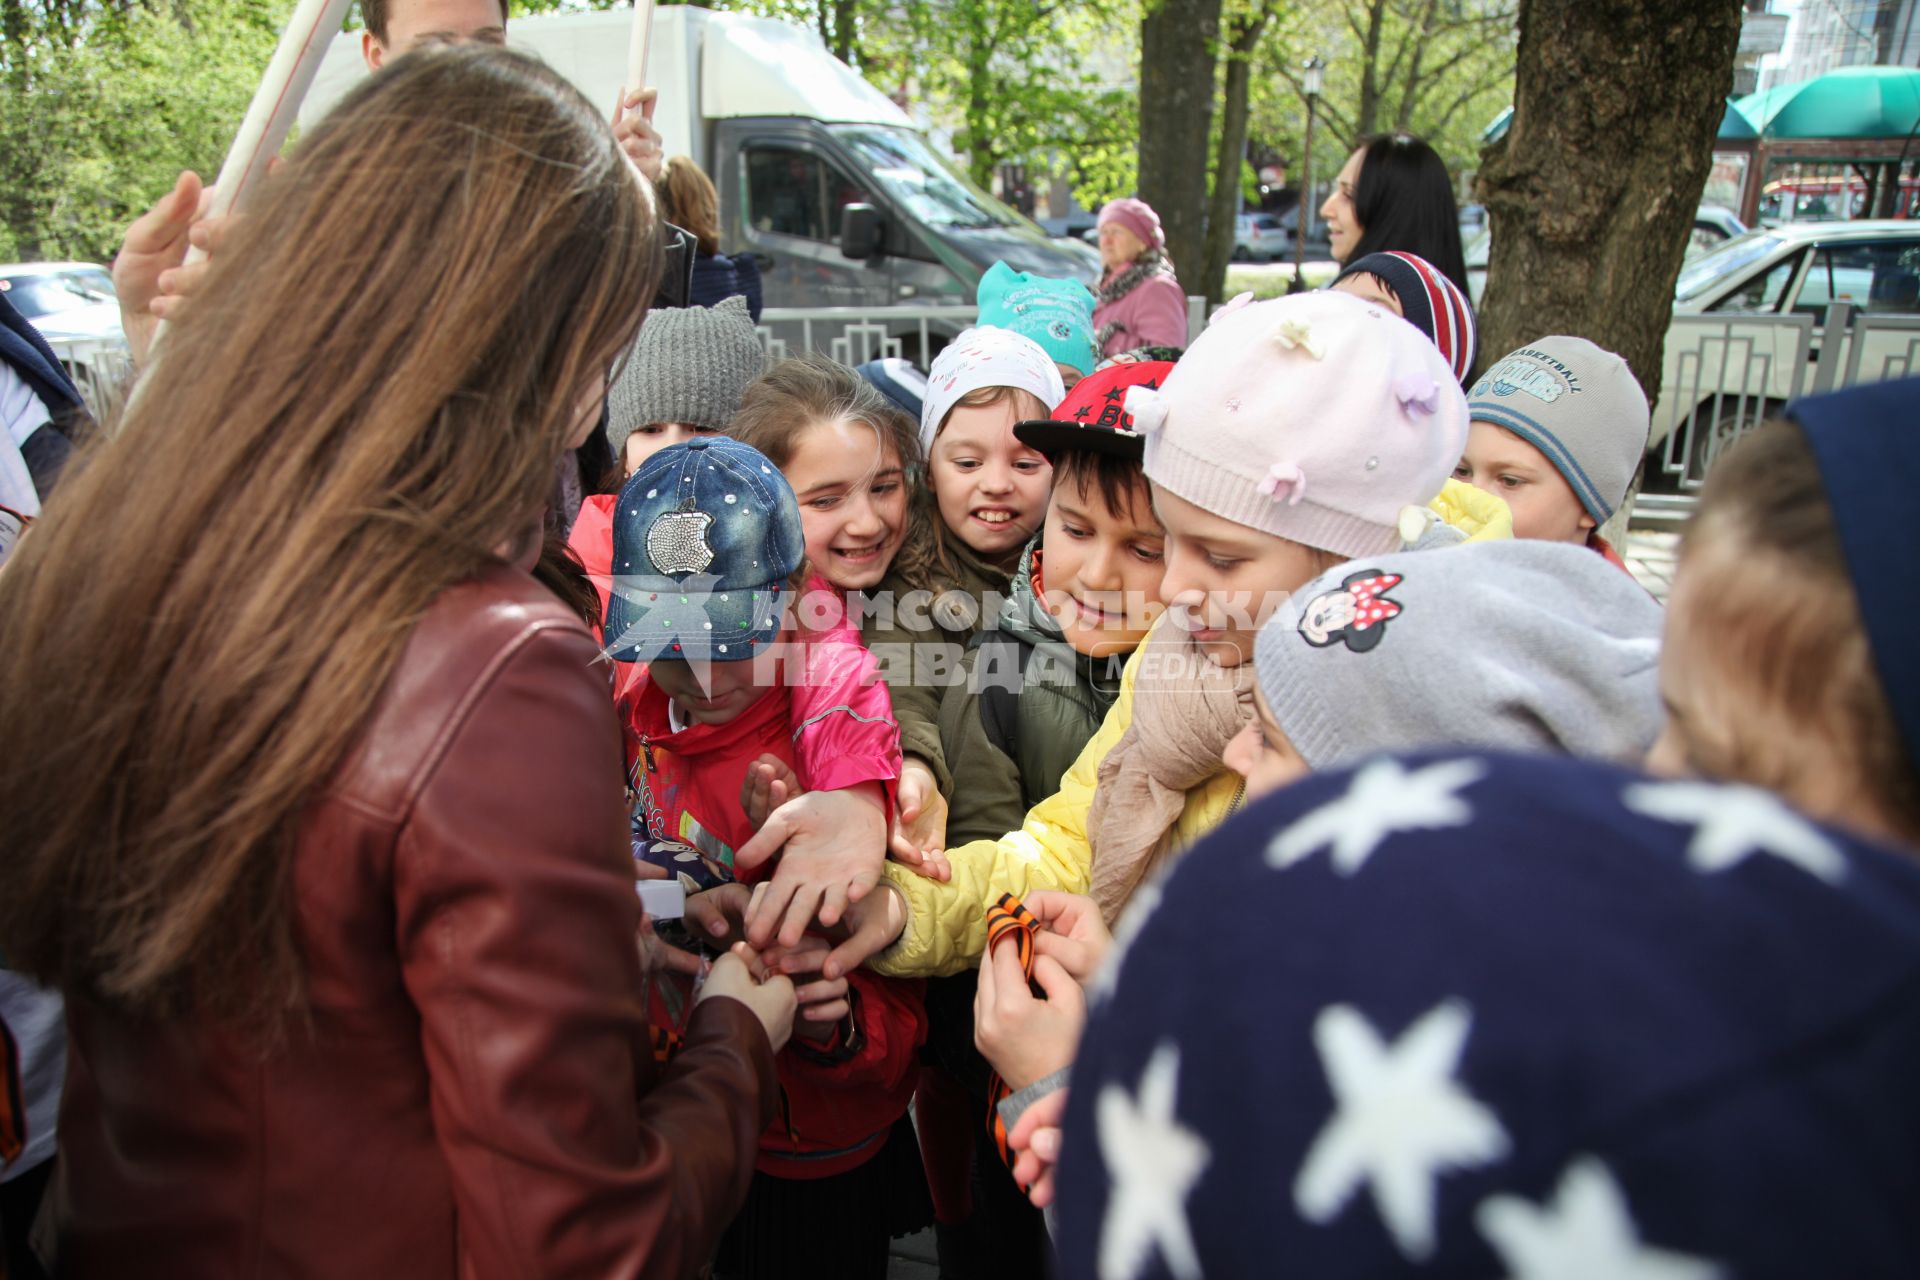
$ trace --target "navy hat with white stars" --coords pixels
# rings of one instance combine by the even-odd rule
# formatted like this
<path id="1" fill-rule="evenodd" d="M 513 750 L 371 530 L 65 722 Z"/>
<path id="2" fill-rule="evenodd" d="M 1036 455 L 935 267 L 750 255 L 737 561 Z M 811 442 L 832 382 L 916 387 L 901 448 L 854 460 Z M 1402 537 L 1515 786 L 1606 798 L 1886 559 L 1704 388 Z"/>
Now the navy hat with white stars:
<path id="1" fill-rule="evenodd" d="M 1915 1276 L 1920 1267 L 1920 859 L 1819 825 L 1755 788 L 1648 777 L 1577 759 L 1476 754 L 1376 758 L 1350 771 L 1314 775 L 1241 813 L 1139 894 L 1091 991 L 1091 1014 L 1072 1074 L 1058 1179 L 1056 1243 L 1066 1277 L 1404 1276 L 1525 1280 L 1703 1280 L 1707 1277 Z"/>
<path id="2" fill-rule="evenodd" d="M 1108 366 L 1075 383 L 1048 419 L 1019 421 L 1013 428 L 1017 440 L 1047 456 L 1050 461 L 1064 451 L 1106 452 L 1138 463 L 1144 456 L 1144 437 L 1137 432 L 1124 404 L 1127 390 L 1137 385 L 1157 390 L 1172 370 L 1172 361 L 1145 361 Z"/>
<path id="3" fill-rule="evenodd" d="M 787 481 L 762 453 L 727 437 L 708 436 L 671 446 L 648 457 L 624 485 L 613 515 L 613 562 L 605 630 L 608 657 L 625 663 L 661 659 L 726 662 L 751 660 L 781 634 L 785 584 L 805 559 L 804 541 L 796 499 Z"/>

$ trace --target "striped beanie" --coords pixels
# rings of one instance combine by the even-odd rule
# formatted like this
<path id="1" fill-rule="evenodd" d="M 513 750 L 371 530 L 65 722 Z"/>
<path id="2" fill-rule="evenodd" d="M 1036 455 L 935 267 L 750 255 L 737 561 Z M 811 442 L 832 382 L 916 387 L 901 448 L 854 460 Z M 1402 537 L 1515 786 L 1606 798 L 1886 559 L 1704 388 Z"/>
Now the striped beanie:
<path id="1" fill-rule="evenodd" d="M 1392 251 L 1367 254 L 1346 265 L 1333 283 L 1362 272 L 1380 278 L 1393 292 L 1401 304 L 1404 318 L 1425 333 L 1437 346 L 1464 387 L 1472 371 L 1477 350 L 1477 328 L 1471 304 L 1464 292 L 1428 261 L 1411 253 Z"/>

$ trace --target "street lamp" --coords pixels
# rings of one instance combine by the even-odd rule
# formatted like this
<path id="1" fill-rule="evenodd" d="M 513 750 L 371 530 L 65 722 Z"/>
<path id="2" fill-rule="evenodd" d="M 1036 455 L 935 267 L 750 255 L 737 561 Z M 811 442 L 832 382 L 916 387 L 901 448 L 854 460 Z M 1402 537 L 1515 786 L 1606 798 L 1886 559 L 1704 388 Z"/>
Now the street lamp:
<path id="1" fill-rule="evenodd" d="M 1290 292 L 1300 292 L 1306 289 L 1302 268 L 1305 242 L 1312 214 L 1312 144 L 1317 101 L 1322 91 L 1325 62 L 1316 54 L 1303 65 L 1302 86 L 1307 105 L 1307 113 L 1302 165 L 1301 199 L 1296 214 L 1295 272 Z"/>

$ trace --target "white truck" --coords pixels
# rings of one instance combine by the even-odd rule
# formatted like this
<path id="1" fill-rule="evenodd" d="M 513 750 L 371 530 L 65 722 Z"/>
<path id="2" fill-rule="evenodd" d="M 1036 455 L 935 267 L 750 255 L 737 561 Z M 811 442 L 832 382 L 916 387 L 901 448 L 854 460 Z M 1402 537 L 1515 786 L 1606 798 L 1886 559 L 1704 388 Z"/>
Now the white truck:
<path id="1" fill-rule="evenodd" d="M 855 307 L 865 309 L 971 304 L 979 277 L 996 259 L 1027 272 L 1095 281 L 1099 256 L 1085 244 L 1048 238 L 1039 227 L 978 188 L 942 154 L 901 108 L 830 54 L 814 32 L 782 21 L 670 4 L 655 11 L 648 75 L 661 94 L 654 118 L 669 155 L 689 155 L 711 175 L 720 193 L 722 252 L 759 257 L 768 308 Z M 537 54 L 611 114 L 624 77 L 631 9 L 515 18 L 508 23 L 508 46 Z M 302 123 L 317 119 L 365 73 L 358 31 L 337 36 L 302 107 Z"/>

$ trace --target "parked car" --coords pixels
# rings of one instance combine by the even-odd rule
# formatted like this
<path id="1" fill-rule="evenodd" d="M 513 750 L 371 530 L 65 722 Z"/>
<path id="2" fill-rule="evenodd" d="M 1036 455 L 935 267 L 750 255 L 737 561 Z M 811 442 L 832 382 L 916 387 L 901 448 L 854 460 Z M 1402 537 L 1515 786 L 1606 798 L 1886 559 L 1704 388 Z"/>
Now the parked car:
<path id="1" fill-rule="evenodd" d="M 648 76 L 660 93 L 654 120 L 669 155 L 686 154 L 709 173 L 721 194 L 721 249 L 760 256 L 767 308 L 971 305 L 980 276 L 997 260 L 1036 274 L 1096 281 L 1099 255 L 1070 239 L 1050 239 L 1040 227 L 976 186 L 893 101 L 833 56 L 806 25 L 686 5 L 660 5 L 653 16 Z M 624 79 L 632 11 L 625 9 L 516 17 L 507 30 L 509 46 L 534 52 L 596 103 L 615 102 Z M 301 109 L 307 127 L 365 74 L 358 30 L 337 35 Z M 918 323 L 902 320 L 894 337 L 917 331 Z"/>
<path id="2" fill-rule="evenodd" d="M 1745 226 L 1732 211 L 1721 206 L 1701 205 L 1697 210 L 1684 259 L 1689 261 L 1747 230 Z M 1490 222 L 1475 234 L 1466 238 L 1463 246 L 1471 300 L 1478 307 L 1483 296 L 1490 253 L 1492 229 Z"/>
<path id="3" fill-rule="evenodd" d="M 1829 306 L 1846 301 L 1867 316 L 1920 317 L 1920 224 L 1905 220 L 1794 224 L 1743 232 L 1688 263 L 1675 286 L 1674 319 L 1664 349 L 1660 399 L 1654 407 L 1651 448 L 1664 451 L 1668 436 L 1685 430 L 1685 446 L 1676 446 L 1674 460 L 1692 479 L 1701 477 L 1722 448 L 1782 406 L 1793 393 L 1795 366 L 1818 362 L 1828 341 L 1843 343 L 1833 357 L 1846 359 L 1857 333 L 1827 334 Z M 1904 370 L 1911 357 L 1910 342 L 1919 335 L 1903 332 L 1881 337 L 1889 351 L 1862 362 L 1862 368 Z M 1800 326 L 1780 320 L 1798 315 L 1810 319 L 1804 352 Z M 1725 325 L 1704 325 L 1688 317 L 1724 319 Z"/>
<path id="4" fill-rule="evenodd" d="M 117 297 L 109 270 L 102 265 L 84 262 L 0 263 L 0 293 L 46 338 L 83 392 L 94 389 L 99 382 L 117 380 L 125 370 L 127 351 Z"/>
<path id="5" fill-rule="evenodd" d="M 1235 262 L 1268 261 L 1287 255 L 1291 249 L 1291 237 L 1283 226 L 1279 215 L 1266 212 L 1255 212 L 1237 216 L 1235 220 L 1235 242 L 1231 257 Z"/>

